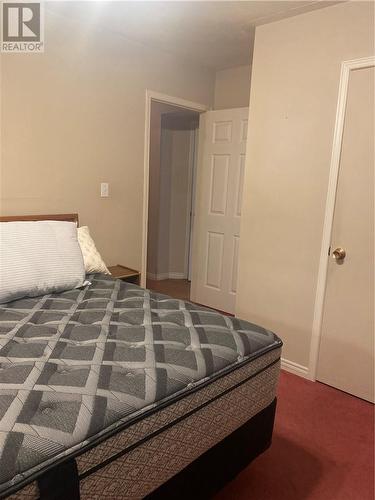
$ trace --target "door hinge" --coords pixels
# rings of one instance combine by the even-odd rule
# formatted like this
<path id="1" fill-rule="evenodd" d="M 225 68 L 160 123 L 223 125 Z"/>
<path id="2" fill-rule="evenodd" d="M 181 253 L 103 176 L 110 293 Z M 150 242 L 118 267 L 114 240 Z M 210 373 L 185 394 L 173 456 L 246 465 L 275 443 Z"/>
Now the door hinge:
<path id="1" fill-rule="evenodd" d="M 331 246 L 329 246 L 328 252 L 328 256 L 332 255 L 331 254 Z"/>

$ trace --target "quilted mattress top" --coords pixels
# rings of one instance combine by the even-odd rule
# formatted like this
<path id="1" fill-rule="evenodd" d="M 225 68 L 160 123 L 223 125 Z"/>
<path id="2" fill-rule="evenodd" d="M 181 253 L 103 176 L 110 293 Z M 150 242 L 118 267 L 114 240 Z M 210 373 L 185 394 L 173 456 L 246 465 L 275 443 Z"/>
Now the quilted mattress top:
<path id="1" fill-rule="evenodd" d="M 221 373 L 225 373 L 272 349 L 280 347 L 282 343 L 273 333 L 253 324 L 184 301 L 173 299 L 109 277 L 97 274 L 88 277 L 92 283 L 84 288 L 30 299 L 23 299 L 0 305 L 0 494 L 27 477 L 52 464 L 58 459 L 84 448 L 100 436 L 155 410 L 161 402 L 171 401 Z"/>

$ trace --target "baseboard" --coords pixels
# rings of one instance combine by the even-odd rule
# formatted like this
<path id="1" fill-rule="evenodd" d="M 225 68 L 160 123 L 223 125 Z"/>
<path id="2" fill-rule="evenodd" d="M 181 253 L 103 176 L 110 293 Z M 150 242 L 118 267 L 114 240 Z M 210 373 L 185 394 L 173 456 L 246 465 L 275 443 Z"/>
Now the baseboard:
<path id="1" fill-rule="evenodd" d="M 158 281 L 162 280 L 171 279 L 186 279 L 186 277 L 184 273 L 173 273 L 175 272 L 165 273 L 155 274 L 148 272 L 147 273 L 147 278 Z"/>
<path id="2" fill-rule="evenodd" d="M 183 273 L 169 273 L 168 275 L 169 279 L 186 279 L 186 275 Z"/>
<path id="3" fill-rule="evenodd" d="M 281 358 L 281 368 L 284 370 L 307 379 L 309 378 L 308 371 L 308 367 L 306 367 L 297 363 Z"/>
<path id="4" fill-rule="evenodd" d="M 147 272 L 147 278 L 153 280 L 157 280 L 157 275 L 153 273 L 149 272 Z"/>

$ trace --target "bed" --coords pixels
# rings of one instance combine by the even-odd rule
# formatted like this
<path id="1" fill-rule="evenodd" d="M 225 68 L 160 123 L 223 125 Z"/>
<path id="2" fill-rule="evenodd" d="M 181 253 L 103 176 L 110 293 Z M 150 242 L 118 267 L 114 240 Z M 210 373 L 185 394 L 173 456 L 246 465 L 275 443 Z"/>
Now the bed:
<path id="1" fill-rule="evenodd" d="M 261 327 L 188 302 L 177 300 L 101 274 L 88 275 L 90 283 L 82 288 L 0 304 L 0 498 L 40 499 L 193 498 L 207 498 L 271 444 L 282 343 L 276 335 Z M 51 220 L 79 220 L 75 215 L 51 216 Z"/>

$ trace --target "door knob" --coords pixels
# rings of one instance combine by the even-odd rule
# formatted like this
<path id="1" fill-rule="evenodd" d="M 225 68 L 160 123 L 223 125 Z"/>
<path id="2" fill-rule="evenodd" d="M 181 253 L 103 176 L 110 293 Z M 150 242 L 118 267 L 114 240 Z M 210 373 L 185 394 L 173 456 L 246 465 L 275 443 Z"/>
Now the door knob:
<path id="1" fill-rule="evenodd" d="M 338 262 L 342 262 L 345 259 L 346 255 L 346 251 L 342 247 L 338 247 L 333 251 L 333 255 L 334 259 Z"/>

